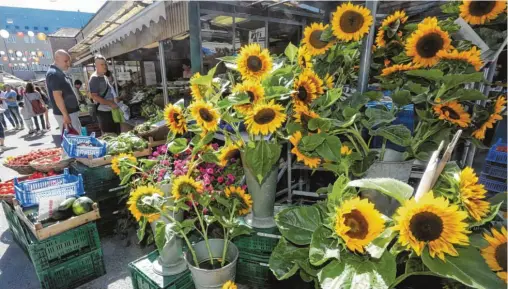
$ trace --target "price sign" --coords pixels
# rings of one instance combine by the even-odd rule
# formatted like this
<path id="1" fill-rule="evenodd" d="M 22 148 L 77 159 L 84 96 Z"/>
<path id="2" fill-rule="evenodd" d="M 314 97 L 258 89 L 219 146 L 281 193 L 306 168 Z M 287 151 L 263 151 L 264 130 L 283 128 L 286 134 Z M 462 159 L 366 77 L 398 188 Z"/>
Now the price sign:
<path id="1" fill-rule="evenodd" d="M 266 32 L 265 27 L 263 27 L 258 29 L 249 31 L 249 44 L 252 43 L 258 43 L 261 47 L 265 47 L 266 34 L 264 33 Z"/>

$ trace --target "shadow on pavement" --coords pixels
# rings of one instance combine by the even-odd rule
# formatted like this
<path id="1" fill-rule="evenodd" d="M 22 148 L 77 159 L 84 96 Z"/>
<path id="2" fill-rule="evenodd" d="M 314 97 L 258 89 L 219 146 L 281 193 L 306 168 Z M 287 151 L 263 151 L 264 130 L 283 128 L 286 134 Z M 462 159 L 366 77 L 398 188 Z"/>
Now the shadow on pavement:
<path id="1" fill-rule="evenodd" d="M 26 289 L 33 289 L 40 288 L 39 282 L 36 275 L 35 270 L 30 261 L 23 251 L 14 240 L 10 231 L 6 230 L 0 237 L 0 241 L 3 246 L 7 246 L 6 250 L 0 256 L 0 283 L 2 289 L 17 289 L 21 288 Z"/>

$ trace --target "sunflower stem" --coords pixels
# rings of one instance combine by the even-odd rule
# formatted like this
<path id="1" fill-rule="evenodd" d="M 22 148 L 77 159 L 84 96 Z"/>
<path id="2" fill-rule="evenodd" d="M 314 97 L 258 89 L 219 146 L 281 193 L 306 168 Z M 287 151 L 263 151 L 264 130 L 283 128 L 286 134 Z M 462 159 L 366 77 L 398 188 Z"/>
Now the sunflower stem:
<path id="1" fill-rule="evenodd" d="M 193 198 L 191 198 L 191 202 L 194 209 L 197 215 L 202 231 L 205 242 L 205 244 L 207 248 L 210 259 L 210 262 L 213 268 L 214 261 L 213 263 L 213 257 L 209 243 L 208 238 L 206 234 L 207 230 L 205 228 L 204 224 L 203 219 L 196 206 Z"/>
<path id="2" fill-rule="evenodd" d="M 225 234 L 223 251 L 221 263 L 221 267 L 223 267 L 225 264 L 226 259 L 226 255 L 229 243 L 229 232 L 226 228 L 226 234 Z M 231 223 L 235 213 L 236 209 L 237 202 L 233 202 L 233 208 L 230 215 L 230 223 Z"/>
<path id="3" fill-rule="evenodd" d="M 196 253 L 194 249 L 186 235 L 182 232 L 181 233 L 181 234 L 185 241 L 191 254 L 196 267 L 199 268 L 200 268 L 199 263 L 197 258 Z"/>

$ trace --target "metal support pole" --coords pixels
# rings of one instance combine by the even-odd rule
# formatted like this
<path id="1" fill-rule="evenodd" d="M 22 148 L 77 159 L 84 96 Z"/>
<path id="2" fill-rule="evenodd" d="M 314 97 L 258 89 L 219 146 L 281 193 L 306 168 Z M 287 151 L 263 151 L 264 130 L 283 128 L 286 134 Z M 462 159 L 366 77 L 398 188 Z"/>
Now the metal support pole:
<path id="1" fill-rule="evenodd" d="M 199 5 L 199 1 L 189 1 L 189 22 L 190 44 L 191 64 L 191 68 L 193 73 L 202 72 L 202 67 L 201 30 L 200 16 Z"/>
<path id="2" fill-rule="evenodd" d="M 372 1 L 366 1 L 366 7 L 371 11 L 373 18 L 373 22 L 370 28 L 368 35 L 363 38 L 362 45 L 362 50 L 360 62 L 360 67 L 358 83 L 358 91 L 363 94 L 367 89 L 368 82 L 369 78 L 369 74 L 372 57 L 372 46 L 374 42 L 375 30 L 375 21 L 377 12 L 378 2 L 377 0 Z"/>
<path id="3" fill-rule="evenodd" d="M 116 72 L 116 65 L 114 59 L 115 58 L 111 58 L 113 69 L 113 74 L 115 82 L 114 85 L 115 83 L 115 90 L 118 98 L 119 95 L 118 84 L 118 82 L 116 74 L 117 70 Z"/>
<path id="4" fill-rule="evenodd" d="M 159 51 L 159 56 L 161 72 L 161 77 L 163 93 L 164 101 L 164 105 L 166 106 L 167 105 L 169 101 L 168 96 L 167 77 L 166 72 L 166 66 L 165 59 L 164 46 L 162 41 L 159 41 L 159 47 L 158 45 Z"/>
<path id="5" fill-rule="evenodd" d="M 236 52 L 236 44 L 235 46 L 236 38 L 236 17 L 232 17 L 233 22 L 232 23 L 232 31 L 233 35 L 232 42 L 233 54 L 237 53 Z"/>
<path id="6" fill-rule="evenodd" d="M 268 20 L 265 20 L 265 48 L 269 50 L 269 30 L 268 26 L 269 24 Z"/>

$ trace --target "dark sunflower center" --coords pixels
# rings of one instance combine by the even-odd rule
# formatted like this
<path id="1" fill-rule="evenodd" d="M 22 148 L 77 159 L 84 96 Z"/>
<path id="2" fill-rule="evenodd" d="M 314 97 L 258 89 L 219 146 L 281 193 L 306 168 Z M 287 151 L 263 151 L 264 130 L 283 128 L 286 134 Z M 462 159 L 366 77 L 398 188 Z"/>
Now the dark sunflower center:
<path id="1" fill-rule="evenodd" d="M 436 33 L 431 33 L 424 36 L 419 39 L 416 45 L 416 49 L 419 55 L 424 58 L 429 58 L 434 57 L 437 53 L 439 51 L 443 48 L 444 44 L 444 41 L 440 34 Z"/>
<path id="2" fill-rule="evenodd" d="M 240 154 L 240 151 L 237 149 L 235 149 L 230 151 L 225 155 L 225 159 L 229 161 L 230 159 L 235 158 L 239 158 Z"/>
<path id="3" fill-rule="evenodd" d="M 317 31 L 313 31 L 310 36 L 310 44 L 315 48 L 319 48 L 317 49 L 323 48 L 329 43 L 321 40 L 321 36 L 323 32 L 322 30 L 315 30 Z"/>
<path id="4" fill-rule="evenodd" d="M 136 205 L 137 203 L 137 208 L 141 213 L 145 215 L 149 215 L 154 214 L 158 212 L 157 209 L 154 208 L 145 204 L 142 200 L 146 197 L 150 197 L 150 195 L 143 195 L 137 200 Z"/>
<path id="5" fill-rule="evenodd" d="M 442 113 L 446 115 L 452 119 L 456 120 L 460 119 L 460 115 L 455 111 L 451 108 L 447 106 L 443 106 L 441 109 Z"/>
<path id="6" fill-rule="evenodd" d="M 307 99 L 308 95 L 307 90 L 306 91 L 305 87 L 301 86 L 298 89 L 298 97 L 301 101 L 305 101 Z"/>
<path id="7" fill-rule="evenodd" d="M 346 233 L 349 237 L 353 238 L 358 239 L 363 239 L 367 236 L 368 232 L 368 223 L 367 221 L 360 211 L 356 210 L 353 210 L 349 213 L 344 215 L 345 221 L 345 225 L 349 227 L 351 229 Z"/>
<path id="8" fill-rule="evenodd" d="M 249 91 L 246 92 L 248 96 L 251 103 L 255 101 L 255 94 L 253 92 Z"/>
<path id="9" fill-rule="evenodd" d="M 410 229 L 412 233 L 418 241 L 422 241 L 427 242 L 432 241 L 438 239 L 443 231 L 443 223 L 441 218 L 435 214 L 430 212 L 422 212 L 416 214 L 411 218 L 410 223 Z"/>
<path id="10" fill-rule="evenodd" d="M 504 242 L 497 247 L 495 251 L 495 258 L 497 262 L 504 272 L 508 271 L 507 270 L 507 242 Z"/>
<path id="11" fill-rule="evenodd" d="M 301 62 L 303 67 L 306 67 L 307 65 L 306 61 L 304 56 L 300 56 Z"/>
<path id="12" fill-rule="evenodd" d="M 353 11 L 347 11 L 341 16 L 340 21 L 340 27 L 344 32 L 349 33 L 353 33 L 358 31 L 362 27 L 364 22 L 364 18 L 363 15 L 357 12 Z"/>
<path id="13" fill-rule="evenodd" d="M 250 71 L 257 72 L 261 70 L 262 68 L 262 63 L 261 59 L 257 56 L 249 56 L 247 60 L 247 66 Z"/>
<path id="14" fill-rule="evenodd" d="M 214 120 L 214 118 L 213 116 L 208 109 L 204 108 L 200 108 L 199 110 L 199 114 L 202 119 L 207 122 L 210 122 Z"/>
<path id="15" fill-rule="evenodd" d="M 495 1 L 472 1 L 470 4 L 469 9 L 469 13 L 474 16 L 483 16 L 488 14 L 492 11 L 496 4 Z"/>
<path id="16" fill-rule="evenodd" d="M 182 115 L 176 112 L 175 111 L 172 115 L 172 118 L 174 122 L 178 124 L 182 118 Z"/>
<path id="17" fill-rule="evenodd" d="M 275 116 L 276 115 L 274 110 L 269 108 L 263 108 L 265 109 L 261 109 L 258 113 L 256 113 L 254 117 L 254 121 L 258 124 L 265 124 L 269 123 L 274 120 Z"/>

